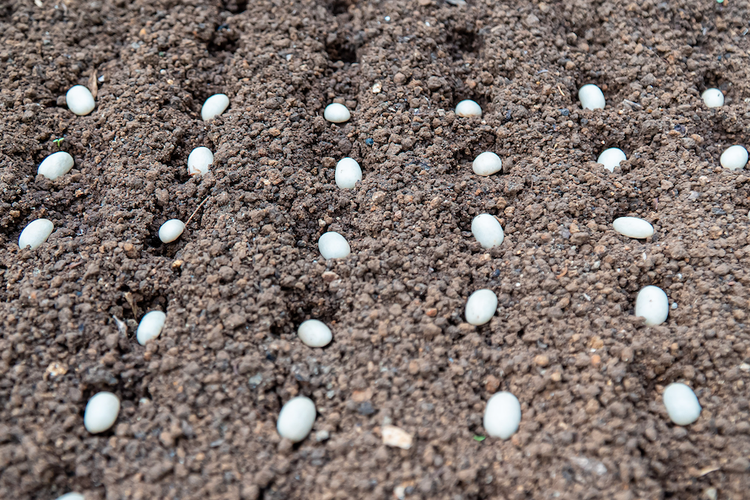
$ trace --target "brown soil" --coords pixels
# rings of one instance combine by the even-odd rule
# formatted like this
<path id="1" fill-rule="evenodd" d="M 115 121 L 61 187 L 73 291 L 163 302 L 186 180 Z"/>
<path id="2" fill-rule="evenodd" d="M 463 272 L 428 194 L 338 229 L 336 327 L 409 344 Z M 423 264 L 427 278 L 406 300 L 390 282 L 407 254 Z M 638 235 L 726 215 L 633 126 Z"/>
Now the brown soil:
<path id="1" fill-rule="evenodd" d="M 120 0 L 8 0 L 0 3 L 0 317 L 0 498 L 50 499 L 73 490 L 90 499 L 422 498 L 429 499 L 576 499 L 749 498 L 750 434 L 748 399 L 750 251 L 748 229 L 750 179 L 718 167 L 725 146 L 750 143 L 748 3 L 738 0 L 534 3 L 412 1 Z M 480 440 L 485 402 L 495 390 L 511 390 L 522 402 L 523 424 L 510 441 Z M 312 435 L 298 445 L 280 440 L 274 425 L 282 403 L 300 393 L 314 399 L 319 412 Z M 672 425 L 660 400 L 664 386 L 682 380 L 695 389 L 704 411 L 688 428 Z M 117 424 L 102 435 L 88 435 L 81 420 L 87 399 L 100 390 L 114 391 L 123 401 Z M 675 305 L 666 324 L 647 328 L 633 316 L 635 293 L 647 283 L 662 287 Z M 500 309 L 490 324 L 477 328 L 463 322 L 465 299 L 484 286 L 497 291 Z M 484 252 L 469 233 L 472 217 L 485 211 L 499 217 L 508 237 L 499 249 Z M 67 111 L 63 94 L 73 84 L 86 84 L 93 71 L 100 79 L 96 111 L 80 118 Z M 60 137 L 78 164 L 71 173 L 52 183 L 35 172 Z M 325 349 L 308 349 L 295 337 L 296 325 L 311 316 L 331 324 L 335 341 Z M 657 233 L 648 241 L 631 241 L 612 232 L 611 221 L 626 214 L 652 221 Z M 315 242 L 326 229 L 342 232 L 353 246 L 350 258 L 322 262 Z M 153 308 L 168 312 L 162 337 L 144 348 L 133 339 L 139 318 Z M 365 172 L 361 186 L 348 192 L 335 188 L 332 166 L 344 155 L 357 159 Z M 40 216 L 53 220 L 56 230 L 36 251 L 17 249 L 22 227 Z M 187 177 L 186 156 L 197 145 L 212 148 L 218 164 L 203 179 Z M 155 235 L 166 218 L 186 218 L 208 199 L 177 243 L 161 245 Z M 582 111 L 575 95 L 580 84 L 599 83 L 608 101 L 605 111 Z M 505 166 L 503 174 L 481 179 L 470 171 L 475 154 L 497 151 Z M 391 422 L 416 436 L 411 451 L 384 447 L 379 429 Z M 228 112 L 210 124 L 200 121 L 200 105 L 217 91 L 231 96 Z M 612 175 L 594 162 L 601 149 L 620 146 L 630 158 Z M 335 99 L 351 107 L 353 119 L 340 127 L 323 121 L 322 107 Z M 475 98 L 485 110 L 482 120 L 457 118 L 451 109 L 463 98 Z M 698 95 L 711 85 L 726 91 L 726 106 L 707 110 Z"/>

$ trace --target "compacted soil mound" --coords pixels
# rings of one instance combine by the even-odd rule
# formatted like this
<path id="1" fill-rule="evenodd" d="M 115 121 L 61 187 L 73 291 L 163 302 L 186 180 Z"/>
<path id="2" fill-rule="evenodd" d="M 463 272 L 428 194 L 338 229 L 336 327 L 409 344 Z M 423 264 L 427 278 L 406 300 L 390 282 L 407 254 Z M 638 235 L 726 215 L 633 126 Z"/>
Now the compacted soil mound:
<path id="1" fill-rule="evenodd" d="M 438 0 L 358 1 L 134 0 L 5 0 L 0 9 L 0 498 L 48 500 L 73 490 L 91 499 L 421 498 L 428 499 L 744 499 L 750 495 L 749 391 L 750 176 L 720 168 L 719 155 L 731 144 L 750 144 L 750 9 L 742 0 L 507 2 L 472 0 L 458 6 Z M 500 389 L 514 393 L 522 404 L 522 423 L 508 441 L 486 436 L 481 422 L 487 399 Z M 278 437 L 275 423 L 282 404 L 298 394 L 313 399 L 318 413 L 312 434 L 298 445 Z M 665 386 L 677 380 L 692 386 L 704 410 L 694 425 L 672 425 L 661 400 Z M 82 426 L 85 403 L 98 391 L 112 391 L 122 400 L 119 416 L 111 430 L 93 436 Z M 650 328 L 634 316 L 635 294 L 645 285 L 659 285 L 669 296 L 669 319 Z M 478 328 L 464 322 L 465 299 L 480 287 L 497 292 L 499 308 L 491 322 Z M 500 247 L 485 251 L 470 234 L 471 219 L 482 212 L 498 217 L 507 235 Z M 97 83 L 96 109 L 88 116 L 73 116 L 64 103 L 68 87 Z M 324 349 L 307 348 L 295 335 L 298 324 L 309 317 L 326 322 L 334 341 Z M 74 155 L 75 169 L 53 182 L 36 173 L 39 163 L 58 148 Z M 37 250 L 17 248 L 20 231 L 37 217 L 51 219 L 56 229 Z M 134 340 L 138 320 L 156 308 L 168 315 L 162 336 L 143 347 Z M 652 222 L 655 236 L 635 241 L 613 232 L 612 220 L 629 214 Z M 355 189 L 341 191 L 334 183 L 334 164 L 347 155 L 361 164 L 364 178 Z M 352 245 L 350 257 L 323 261 L 316 240 L 325 231 L 339 231 Z M 198 145 L 212 149 L 216 162 L 204 177 L 187 175 L 187 156 Z M 503 171 L 487 178 L 472 174 L 471 161 L 481 152 L 494 151 L 503 159 Z M 576 92 L 585 83 L 599 84 L 608 102 L 604 110 L 582 110 Z M 200 120 L 201 103 L 215 92 L 228 94 L 231 106 L 215 121 Z M 161 244 L 156 233 L 166 219 L 186 219 L 199 209 L 177 242 Z M 388 447 L 382 441 L 383 425 L 394 425 L 414 436 L 410 450 Z M 594 162 L 601 150 L 618 146 L 628 157 L 612 174 Z M 348 105 L 353 118 L 341 126 L 324 121 L 323 108 L 333 101 Z M 482 118 L 456 117 L 455 104 L 466 97 L 482 105 Z M 721 88 L 727 99 L 722 108 L 707 109 L 699 95 L 708 87 Z"/>

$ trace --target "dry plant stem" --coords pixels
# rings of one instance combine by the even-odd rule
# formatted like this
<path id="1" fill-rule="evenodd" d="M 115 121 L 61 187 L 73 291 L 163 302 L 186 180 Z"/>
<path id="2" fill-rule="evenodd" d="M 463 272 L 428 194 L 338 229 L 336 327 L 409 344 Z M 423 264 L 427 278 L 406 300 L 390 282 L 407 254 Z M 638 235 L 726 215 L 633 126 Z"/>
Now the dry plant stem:
<path id="1" fill-rule="evenodd" d="M 209 198 L 211 196 L 207 197 L 198 205 L 198 206 L 195 210 L 190 216 L 186 222 L 185 224 L 186 228 L 192 219 L 203 205 Z"/>

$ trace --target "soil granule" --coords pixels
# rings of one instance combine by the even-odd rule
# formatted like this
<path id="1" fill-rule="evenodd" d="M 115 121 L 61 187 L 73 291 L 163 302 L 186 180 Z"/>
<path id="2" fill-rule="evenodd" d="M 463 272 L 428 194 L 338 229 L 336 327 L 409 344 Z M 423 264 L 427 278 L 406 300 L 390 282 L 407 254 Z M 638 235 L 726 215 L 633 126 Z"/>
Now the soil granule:
<path id="1" fill-rule="evenodd" d="M 133 0 L 5 0 L 0 12 L 0 498 L 48 500 L 73 490 L 95 499 L 417 498 L 432 499 L 746 499 L 750 490 L 749 330 L 750 303 L 749 176 L 719 168 L 719 155 L 730 144 L 750 145 L 750 9 L 746 1 L 524 2 L 361 1 Z M 521 429 L 509 440 L 481 439 L 484 404 L 499 389 L 513 392 L 523 405 Z M 274 427 L 282 403 L 304 394 L 318 405 L 313 434 L 297 445 L 280 439 Z M 666 384 L 682 380 L 694 389 L 704 410 L 696 424 L 681 428 L 670 423 L 660 397 Z M 85 432 L 82 415 L 88 398 L 103 389 L 117 394 L 123 405 L 114 428 L 98 436 Z M 658 285 L 670 296 L 670 317 L 664 325 L 648 328 L 633 313 L 636 294 L 645 285 Z M 466 297 L 481 287 L 496 291 L 500 308 L 490 324 L 474 328 L 462 318 Z M 471 219 L 482 212 L 498 216 L 507 234 L 500 248 L 484 251 L 470 234 Z M 67 88 L 90 81 L 92 73 L 99 84 L 96 110 L 86 117 L 74 116 L 64 105 Z M 38 250 L 18 250 L 18 235 L 29 222 L 42 216 L 55 222 L 55 232 Z M 310 349 L 295 336 L 298 324 L 309 317 L 325 321 L 334 337 L 326 349 Z M 163 335 L 143 348 L 134 340 L 138 319 L 154 308 L 168 313 Z M 75 169 L 54 182 L 35 174 L 40 161 L 59 148 L 75 156 Z M 628 240 L 613 231 L 611 223 L 619 215 L 646 218 L 657 231 L 648 241 Z M 334 185 L 334 163 L 346 155 L 358 160 L 365 176 L 357 189 L 341 190 Z M 316 243 L 325 230 L 347 237 L 353 253 L 341 261 L 322 261 Z M 216 160 L 208 175 L 188 177 L 187 156 L 198 145 L 212 149 Z M 157 239 L 158 226 L 170 218 L 185 220 L 205 201 L 179 240 L 166 246 Z M 584 83 L 598 84 L 608 100 L 605 110 L 581 110 L 576 91 Z M 503 172 L 487 178 L 473 175 L 470 162 L 484 150 L 503 158 Z M 200 105 L 215 92 L 230 96 L 230 109 L 210 123 L 200 120 Z M 382 445 L 382 426 L 395 425 L 415 436 L 409 451 Z M 612 175 L 594 161 L 608 147 L 621 147 L 629 157 Z M 352 109 L 352 120 L 337 126 L 322 119 L 324 106 L 336 100 Z M 483 118 L 457 118 L 452 109 L 466 97 L 482 105 Z M 713 110 L 699 96 L 709 86 L 723 89 L 727 103 Z"/>

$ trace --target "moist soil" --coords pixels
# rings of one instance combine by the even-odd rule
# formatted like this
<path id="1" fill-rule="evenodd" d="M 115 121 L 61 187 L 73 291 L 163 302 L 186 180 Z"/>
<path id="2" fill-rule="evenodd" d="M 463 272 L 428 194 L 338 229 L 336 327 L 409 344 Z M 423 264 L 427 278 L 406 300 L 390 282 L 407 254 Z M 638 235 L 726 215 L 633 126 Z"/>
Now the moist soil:
<path id="1" fill-rule="evenodd" d="M 750 443 L 748 388 L 750 364 L 749 177 L 718 165 L 726 146 L 750 143 L 749 3 L 737 0 L 529 3 L 413 1 L 332 1 L 8 0 L 0 5 L 0 328 L 0 498 L 52 499 L 73 490 L 93 499 L 421 498 L 428 499 L 748 499 Z M 500 389 L 517 395 L 524 413 L 519 431 L 510 439 L 485 438 L 482 420 L 487 398 Z M 282 404 L 296 395 L 310 396 L 319 411 L 311 436 L 296 445 L 280 438 L 274 426 Z M 666 384 L 682 380 L 694 389 L 704 410 L 696 423 L 682 428 L 671 423 L 660 398 Z M 113 391 L 123 402 L 116 424 L 103 434 L 91 435 L 82 426 L 86 401 L 98 391 Z M 651 328 L 633 316 L 636 293 L 645 285 L 659 285 L 670 298 L 667 323 Z M 495 290 L 500 304 L 492 322 L 477 328 L 464 322 L 466 297 L 481 287 Z M 487 251 L 470 234 L 471 219 L 482 212 L 498 217 L 507 234 L 502 246 Z M 87 117 L 74 116 L 64 104 L 67 88 L 97 80 L 97 108 Z M 308 348 L 295 336 L 298 324 L 312 317 L 330 324 L 334 341 L 324 349 Z M 75 169 L 54 182 L 35 174 L 40 161 L 59 148 L 75 156 Z M 29 221 L 50 218 L 56 229 L 41 248 L 18 250 L 18 236 Z M 353 249 L 347 259 L 324 261 L 316 248 L 319 236 L 327 230 L 343 233 Z M 134 341 L 137 323 L 147 310 L 167 312 L 162 336 L 144 347 Z M 334 183 L 334 163 L 347 155 L 362 164 L 364 179 L 355 189 L 341 191 Z M 612 231 L 614 217 L 644 217 L 656 227 L 652 238 L 633 241 Z M 198 145 L 212 149 L 216 162 L 204 177 L 187 176 L 187 156 Z M 605 110 L 581 110 L 576 91 L 584 83 L 597 83 L 608 101 Z M 504 170 L 490 177 L 474 176 L 470 161 L 484 150 L 500 154 Z M 229 95 L 229 110 L 210 123 L 200 120 L 200 105 L 215 92 Z M 197 210 L 179 241 L 162 245 L 155 235 L 167 219 L 187 219 Z M 415 437 L 408 451 L 383 445 L 381 428 L 394 424 Z M 612 174 L 594 162 L 604 147 L 623 148 L 628 158 Z M 323 120 L 323 106 L 336 101 L 352 109 L 352 120 L 338 126 Z M 483 117 L 457 118 L 452 109 L 465 97 L 478 101 Z M 709 86 L 723 89 L 727 103 L 713 110 L 699 96 Z"/>

